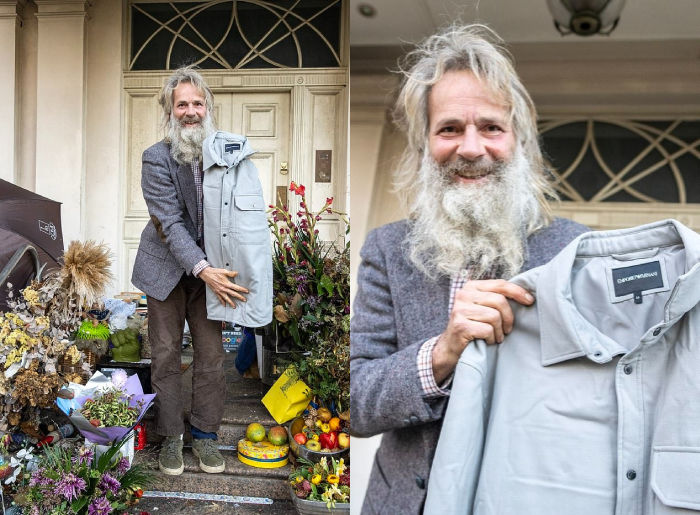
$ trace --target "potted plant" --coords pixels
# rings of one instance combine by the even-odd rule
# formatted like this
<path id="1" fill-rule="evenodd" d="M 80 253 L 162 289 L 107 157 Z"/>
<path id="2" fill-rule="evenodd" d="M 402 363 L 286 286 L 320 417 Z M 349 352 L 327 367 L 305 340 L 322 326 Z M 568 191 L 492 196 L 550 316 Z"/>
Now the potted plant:
<path id="1" fill-rule="evenodd" d="M 302 458 L 297 459 L 300 465 L 289 475 L 289 480 L 293 501 L 298 512 L 302 515 L 333 513 L 349 513 L 350 503 L 350 470 L 342 458 L 338 460 L 331 458 L 330 462 L 324 457 L 317 463 L 313 463 Z"/>
<path id="2" fill-rule="evenodd" d="M 278 338 L 287 338 L 291 350 L 287 357 L 299 377 L 312 391 L 319 404 L 328 407 L 347 421 L 349 410 L 350 385 L 349 358 L 349 271 L 349 223 L 344 213 L 332 209 L 333 198 L 328 198 L 319 210 L 313 211 L 309 208 L 305 194 L 305 187 L 292 182 L 289 189 L 300 198 L 300 208 L 295 217 L 286 206 L 271 206 L 269 225 L 274 236 L 273 269 L 274 299 L 273 329 Z M 346 223 L 346 235 L 343 243 L 320 240 L 317 225 L 324 215 L 336 215 Z"/>

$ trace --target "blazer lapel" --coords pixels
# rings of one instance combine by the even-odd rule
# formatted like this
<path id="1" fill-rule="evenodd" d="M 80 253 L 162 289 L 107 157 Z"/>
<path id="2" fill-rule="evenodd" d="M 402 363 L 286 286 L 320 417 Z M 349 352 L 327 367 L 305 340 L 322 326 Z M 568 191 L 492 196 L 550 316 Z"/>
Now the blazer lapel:
<path id="1" fill-rule="evenodd" d="M 177 173 L 178 182 L 180 187 L 181 193 L 185 203 L 186 207 L 195 228 L 197 224 L 197 194 L 193 176 L 192 167 L 188 164 L 179 165 Z"/>

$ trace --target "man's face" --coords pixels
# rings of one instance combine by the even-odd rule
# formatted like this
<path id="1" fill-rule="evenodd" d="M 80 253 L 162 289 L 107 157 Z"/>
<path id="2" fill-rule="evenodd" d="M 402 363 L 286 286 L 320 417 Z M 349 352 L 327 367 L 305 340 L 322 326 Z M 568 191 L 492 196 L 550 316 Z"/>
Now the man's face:
<path id="1" fill-rule="evenodd" d="M 181 82 L 173 91 L 173 115 L 178 121 L 182 128 L 192 128 L 200 126 L 207 113 L 206 109 L 205 98 L 201 91 L 192 84 L 188 82 Z"/>
<path id="2" fill-rule="evenodd" d="M 475 184 L 487 180 L 492 171 L 498 169 L 498 163 L 508 162 L 512 157 L 515 147 L 515 138 L 508 120 L 507 109 L 468 71 L 449 71 L 433 86 L 429 95 L 429 151 L 436 164 L 464 163 L 466 165 L 454 167 L 454 181 L 463 184 Z"/>

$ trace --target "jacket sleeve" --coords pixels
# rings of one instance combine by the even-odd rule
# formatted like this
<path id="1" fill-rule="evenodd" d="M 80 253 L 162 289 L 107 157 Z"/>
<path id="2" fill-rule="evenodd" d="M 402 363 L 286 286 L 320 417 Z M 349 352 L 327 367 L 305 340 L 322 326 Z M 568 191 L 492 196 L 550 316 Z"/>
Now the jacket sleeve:
<path id="1" fill-rule="evenodd" d="M 424 399 L 417 369 L 417 354 L 424 341 L 408 342 L 398 342 L 395 299 L 392 293 L 387 268 L 387 256 L 382 246 L 382 239 L 376 230 L 369 234 L 361 252 L 362 260 L 358 273 L 358 289 L 354 300 L 351 327 L 351 416 L 353 432 L 359 436 L 369 436 L 386 431 L 435 421 L 441 419 L 447 398 Z"/>
<path id="2" fill-rule="evenodd" d="M 151 218 L 159 234 L 169 248 L 170 252 L 187 274 L 191 274 L 193 268 L 197 263 L 206 258 L 204 251 L 198 247 L 195 240 L 185 225 L 184 219 L 187 215 L 177 197 L 177 190 L 167 165 L 166 158 L 152 147 L 144 151 L 142 158 L 142 171 L 141 184 L 144 198 Z"/>

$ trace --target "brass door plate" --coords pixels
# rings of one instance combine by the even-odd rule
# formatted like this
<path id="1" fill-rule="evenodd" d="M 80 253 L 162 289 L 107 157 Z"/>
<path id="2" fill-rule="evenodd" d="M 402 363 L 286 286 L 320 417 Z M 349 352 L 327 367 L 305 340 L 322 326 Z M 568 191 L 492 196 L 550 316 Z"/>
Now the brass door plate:
<path id="1" fill-rule="evenodd" d="M 276 205 L 279 209 L 287 205 L 287 186 L 276 186 Z"/>

